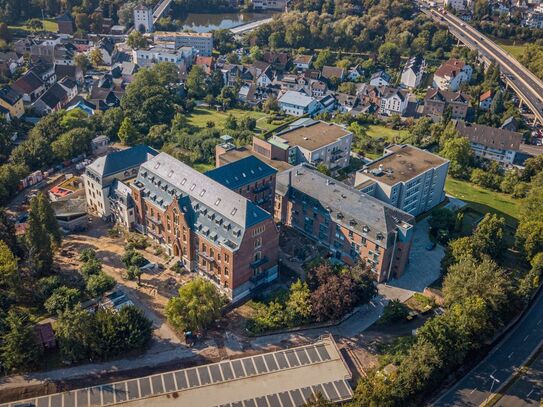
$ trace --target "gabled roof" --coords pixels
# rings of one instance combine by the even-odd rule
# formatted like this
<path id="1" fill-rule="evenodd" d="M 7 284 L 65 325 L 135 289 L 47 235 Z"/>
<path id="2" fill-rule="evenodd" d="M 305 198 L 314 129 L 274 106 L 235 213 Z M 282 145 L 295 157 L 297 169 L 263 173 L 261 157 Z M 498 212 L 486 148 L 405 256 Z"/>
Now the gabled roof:
<path id="1" fill-rule="evenodd" d="M 480 144 L 490 148 L 515 151 L 519 151 L 522 140 L 522 134 L 517 132 L 510 131 L 505 129 L 470 123 L 469 124 L 459 120 L 456 124 L 456 128 L 460 135 L 468 139 L 472 143 Z"/>
<path id="2" fill-rule="evenodd" d="M 277 173 L 277 170 L 262 161 L 253 155 L 247 157 L 226 165 L 214 169 L 206 172 L 205 175 L 217 182 L 229 188 L 234 190 L 246 185 L 251 184 L 261 179 Z"/>
<path id="3" fill-rule="evenodd" d="M 461 92 L 446 91 L 432 88 L 433 89 L 428 89 L 424 99 L 427 100 L 440 101 L 450 103 L 457 103 L 468 104 L 472 97 Z"/>
<path id="4" fill-rule="evenodd" d="M 421 70 L 424 65 L 424 60 L 421 55 L 416 55 L 418 56 L 411 57 L 406 63 L 403 69 L 403 72 L 410 70 L 411 70 L 415 73 L 417 73 Z"/>
<path id="5" fill-rule="evenodd" d="M 491 94 L 493 93 L 492 90 L 487 90 L 489 91 L 484 92 L 480 97 L 479 101 L 482 102 L 488 99 L 491 99 L 493 95 Z"/>
<path id="6" fill-rule="evenodd" d="M 31 71 L 30 71 L 13 83 L 12 87 L 17 91 L 24 94 L 24 93 L 29 94 L 33 92 L 39 88 L 44 85 L 41 79 Z"/>
<path id="7" fill-rule="evenodd" d="M 37 102 L 41 102 L 45 104 L 49 108 L 53 109 L 57 106 L 65 101 L 67 97 L 67 93 L 65 89 L 59 84 L 55 83 L 39 98 Z"/>
<path id="8" fill-rule="evenodd" d="M 0 98 L 12 106 L 16 104 L 22 97 L 22 95 L 20 94 L 12 88 L 8 86 L 6 86 L 1 89 L 0 90 Z"/>
<path id="9" fill-rule="evenodd" d="M 278 101 L 281 103 L 285 103 L 297 106 L 308 107 L 315 99 L 300 92 L 292 91 L 288 91 L 279 97 Z"/>
<path id="10" fill-rule="evenodd" d="M 158 152 L 149 146 L 143 145 L 138 145 L 127 149 L 111 153 L 97 159 L 87 167 L 100 177 L 103 178 L 126 170 L 140 165 L 147 161 L 152 157 L 156 156 Z"/>
<path id="11" fill-rule="evenodd" d="M 337 78 L 339 79 L 343 77 L 344 73 L 344 69 L 342 68 L 330 66 L 324 66 L 322 69 L 322 76 L 328 79 Z"/>
<path id="12" fill-rule="evenodd" d="M 305 164 L 301 164 L 286 171 L 279 173 L 277 177 L 277 192 L 282 195 L 287 195 L 291 188 L 301 192 L 317 201 L 330 215 L 333 221 L 349 229 L 368 237 L 382 247 L 387 247 L 389 234 L 394 232 L 398 227 L 411 227 L 416 222 L 413 216 L 332 178 L 321 173 L 311 166 Z M 376 238 L 380 234 L 382 239 Z"/>
<path id="13" fill-rule="evenodd" d="M 437 70 L 434 75 L 440 77 L 455 77 L 462 71 L 465 66 L 465 62 L 457 59 L 450 59 L 442 64 Z"/>
<path id="14" fill-rule="evenodd" d="M 170 201 L 175 197 L 188 199 L 194 208 L 194 203 L 200 203 L 242 228 L 250 227 L 271 217 L 271 215 L 252 202 L 207 176 L 165 153 L 161 153 L 150 160 L 141 165 L 135 185 L 138 186 L 138 182 L 149 188 L 151 182 L 155 187 L 153 192 L 161 197 L 165 202 Z"/>
<path id="15" fill-rule="evenodd" d="M 383 70 L 379 70 L 372 75 L 370 81 L 374 79 L 378 79 L 380 78 L 387 82 L 390 82 L 391 78 L 391 77 L 387 72 Z"/>

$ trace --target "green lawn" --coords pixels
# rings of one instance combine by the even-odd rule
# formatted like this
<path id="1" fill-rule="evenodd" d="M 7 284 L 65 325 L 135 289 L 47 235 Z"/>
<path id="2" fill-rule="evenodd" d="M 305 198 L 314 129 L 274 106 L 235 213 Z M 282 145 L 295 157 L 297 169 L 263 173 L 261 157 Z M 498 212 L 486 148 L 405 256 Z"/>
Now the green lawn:
<path id="1" fill-rule="evenodd" d="M 224 128 L 227 116 L 231 114 L 239 120 L 246 115 L 249 115 L 257 120 L 257 129 L 263 132 L 269 131 L 279 126 L 279 124 L 267 123 L 267 118 L 269 117 L 266 113 L 254 111 L 247 111 L 239 109 L 232 109 L 225 112 L 204 108 L 195 108 L 193 112 L 188 117 L 188 124 L 199 128 L 204 128 L 207 126 L 207 122 L 214 122 L 216 128 Z"/>
<path id="2" fill-rule="evenodd" d="M 58 31 L 58 25 L 55 20 L 51 19 L 45 19 L 44 21 L 43 19 L 44 29 L 45 31 L 56 32 Z M 23 22 L 17 25 L 10 25 L 9 28 L 15 30 L 31 31 L 25 24 L 25 22 Z"/>
<path id="3" fill-rule="evenodd" d="M 518 223 L 518 219 L 521 201 L 513 198 L 508 195 L 484 189 L 465 181 L 458 180 L 448 177 L 446 183 L 446 192 L 451 195 L 464 201 L 474 210 L 483 214 L 488 212 L 495 213 L 504 217 L 509 225 L 515 227 Z"/>
<path id="4" fill-rule="evenodd" d="M 392 143 L 393 142 L 401 142 L 408 134 L 408 130 L 396 130 L 380 125 L 368 125 L 366 126 L 362 126 L 365 130 L 365 134 L 370 137 L 375 138 L 383 138 L 388 141 Z"/>
<path id="5" fill-rule="evenodd" d="M 514 42 L 503 40 L 496 40 L 496 43 L 502 48 L 506 51 L 508 52 L 516 58 L 519 59 L 522 54 L 523 54 L 525 49 L 528 44 L 529 43 L 524 43 L 513 41 Z"/>

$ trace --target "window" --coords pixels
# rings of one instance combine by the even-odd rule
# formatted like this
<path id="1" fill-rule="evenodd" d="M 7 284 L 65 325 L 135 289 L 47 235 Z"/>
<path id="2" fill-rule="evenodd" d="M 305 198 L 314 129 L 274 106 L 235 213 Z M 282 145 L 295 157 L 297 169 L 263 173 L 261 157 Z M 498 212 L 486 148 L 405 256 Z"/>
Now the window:
<path id="1" fill-rule="evenodd" d="M 228 267 L 224 267 L 224 275 L 227 276 L 229 275 L 229 271 Z"/>
<path id="2" fill-rule="evenodd" d="M 259 251 L 255 253 L 253 259 L 254 262 L 259 261 L 261 258 L 261 252 Z"/>
<path id="3" fill-rule="evenodd" d="M 229 255 L 230 254 L 225 253 L 224 256 L 224 260 L 227 264 L 228 263 L 230 262 Z"/>
<path id="4" fill-rule="evenodd" d="M 263 238 L 259 237 L 254 240 L 254 246 L 255 250 L 256 248 L 260 248 L 262 245 L 262 239 Z"/>

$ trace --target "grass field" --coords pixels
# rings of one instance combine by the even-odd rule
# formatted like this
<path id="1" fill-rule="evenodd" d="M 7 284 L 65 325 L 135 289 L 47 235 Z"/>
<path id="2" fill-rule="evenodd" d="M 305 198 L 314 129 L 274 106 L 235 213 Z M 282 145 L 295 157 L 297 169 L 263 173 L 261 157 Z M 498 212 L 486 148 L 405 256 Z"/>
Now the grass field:
<path id="1" fill-rule="evenodd" d="M 510 53 L 512 55 L 517 59 L 519 59 L 522 54 L 523 54 L 525 49 L 528 44 L 526 43 L 515 42 L 500 40 L 496 40 L 495 42 L 502 48 L 506 51 Z"/>
<path id="2" fill-rule="evenodd" d="M 362 126 L 365 130 L 366 135 L 372 138 L 383 138 L 389 142 L 399 142 L 408 135 L 408 130 L 396 130 L 380 125 L 368 125 L 366 126 Z"/>
<path id="3" fill-rule="evenodd" d="M 275 124 L 267 123 L 267 118 L 269 117 L 266 113 L 254 111 L 247 111 L 239 109 L 232 109 L 225 112 L 204 108 L 196 108 L 188 117 L 188 124 L 199 128 L 205 128 L 208 122 L 214 122 L 216 128 L 224 128 L 227 116 L 231 113 L 238 121 L 247 114 L 257 120 L 257 129 L 261 132 L 265 132 L 273 129 L 279 126 L 279 124 Z"/>
<path id="4" fill-rule="evenodd" d="M 44 21 L 43 19 L 44 29 L 45 31 L 56 32 L 58 31 L 58 25 L 55 20 L 49 19 L 45 19 Z M 10 25 L 9 28 L 14 30 L 31 31 L 25 24 L 27 23 L 23 22 L 21 24 L 17 25 Z"/>
<path id="5" fill-rule="evenodd" d="M 446 183 L 446 192 L 451 195 L 464 201 L 474 210 L 483 214 L 490 212 L 495 213 L 504 217 L 508 225 L 514 227 L 518 224 L 518 220 L 521 201 L 515 199 L 508 195 L 497 192 L 484 189 L 465 181 L 458 180 L 448 177 Z"/>

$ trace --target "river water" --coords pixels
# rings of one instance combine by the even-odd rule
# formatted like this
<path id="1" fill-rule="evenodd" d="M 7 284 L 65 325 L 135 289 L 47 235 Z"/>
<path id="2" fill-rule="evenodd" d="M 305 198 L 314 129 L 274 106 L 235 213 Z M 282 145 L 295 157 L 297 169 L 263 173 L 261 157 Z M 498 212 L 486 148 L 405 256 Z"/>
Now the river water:
<path id="1" fill-rule="evenodd" d="M 234 13 L 190 13 L 185 16 L 181 20 L 183 24 L 181 30 L 189 30 L 197 32 L 209 32 L 218 29 L 228 29 L 253 22 L 272 17 L 276 12 L 242 13 L 240 12 Z"/>

